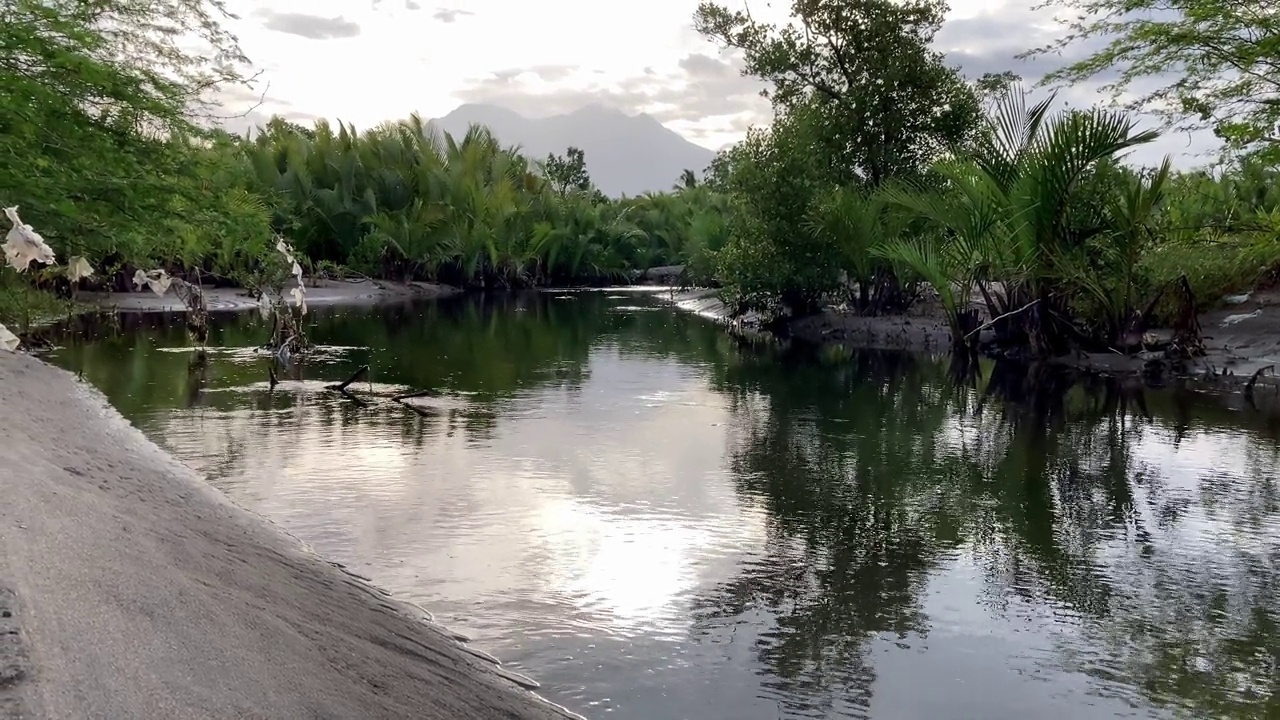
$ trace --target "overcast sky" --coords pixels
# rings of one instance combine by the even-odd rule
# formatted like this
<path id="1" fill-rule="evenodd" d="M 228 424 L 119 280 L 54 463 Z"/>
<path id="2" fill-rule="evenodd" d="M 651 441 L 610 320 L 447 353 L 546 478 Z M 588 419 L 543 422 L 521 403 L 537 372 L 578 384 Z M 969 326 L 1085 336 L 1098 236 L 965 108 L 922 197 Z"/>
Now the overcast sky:
<path id="1" fill-rule="evenodd" d="M 240 17 L 229 25 L 262 74 L 259 90 L 267 99 L 247 120 L 256 123 L 275 112 L 305 123 L 317 117 L 339 118 L 363 128 L 416 111 L 428 118 L 443 116 L 464 101 L 501 105 L 531 117 L 571 111 L 595 101 L 630 112 L 646 112 L 694 142 L 715 150 L 739 139 L 749 125 L 769 122 L 769 107 L 756 82 L 740 76 L 736 61 L 693 31 L 692 18 L 698 0 L 654 0 L 636 4 L 593 0 L 477 0 L 437 6 L 432 0 L 228 0 L 228 8 Z M 1049 12 L 1029 10 L 1029 0 L 952 0 L 952 12 L 936 44 L 969 77 L 1008 69 L 1034 81 L 1061 59 L 1016 60 L 1014 56 L 1027 48 L 1047 43 L 1058 30 Z M 1181 134 L 1168 136 L 1141 153 L 1141 160 L 1154 160 L 1167 153 L 1182 156 L 1180 166 L 1196 162 L 1186 155 L 1206 150 L 1208 142 Z M 1073 88 L 1059 95 L 1066 102 L 1086 106 L 1099 100 L 1096 86 Z M 758 20 L 787 8 L 788 0 L 754 1 L 751 8 Z M 223 104 L 240 112 L 258 97 L 237 91 L 226 97 Z"/>

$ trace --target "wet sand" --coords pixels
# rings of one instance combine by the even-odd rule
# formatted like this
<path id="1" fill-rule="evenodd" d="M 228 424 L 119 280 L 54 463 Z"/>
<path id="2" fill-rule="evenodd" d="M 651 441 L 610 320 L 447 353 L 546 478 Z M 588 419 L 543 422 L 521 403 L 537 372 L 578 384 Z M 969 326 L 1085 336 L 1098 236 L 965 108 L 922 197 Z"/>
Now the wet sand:
<path id="1" fill-rule="evenodd" d="M 425 614 L 322 559 L 262 517 L 236 506 L 123 419 L 94 388 L 28 355 L 0 352 L 0 651 L 0 718 L 538 718 L 573 717 L 499 675 L 504 672 L 425 619 Z"/>

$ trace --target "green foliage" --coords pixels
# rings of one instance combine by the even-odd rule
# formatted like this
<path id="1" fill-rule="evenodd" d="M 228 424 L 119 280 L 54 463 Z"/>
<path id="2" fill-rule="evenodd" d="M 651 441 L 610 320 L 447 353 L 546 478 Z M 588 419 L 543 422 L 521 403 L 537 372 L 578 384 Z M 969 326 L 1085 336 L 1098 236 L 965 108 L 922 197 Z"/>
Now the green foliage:
<path id="1" fill-rule="evenodd" d="M 717 262 L 717 273 L 723 282 L 728 299 L 736 306 L 776 314 L 786 309 L 801 313 L 814 310 L 820 300 L 841 287 L 840 250 L 834 243 L 804 230 L 811 206 L 819 194 L 836 186 L 825 178 L 816 139 L 821 128 L 814 115 L 802 109 L 779 117 L 769 130 L 752 129 L 745 140 L 718 157 L 712 173 L 714 186 L 733 197 L 728 223 L 729 240 Z"/>
<path id="2" fill-rule="evenodd" d="M 1045 83 L 1072 84 L 1107 75 L 1115 75 L 1105 86 L 1117 99 L 1127 95 L 1129 108 L 1158 112 L 1172 124 L 1188 127 L 1208 127 L 1224 140 L 1229 151 L 1265 152 L 1270 159 L 1280 158 L 1280 65 L 1276 60 L 1280 47 L 1280 15 L 1267 3 L 1242 3 L 1225 0 L 1055 0 L 1045 4 L 1061 5 L 1080 18 L 1069 25 L 1071 31 L 1054 44 L 1028 54 L 1060 53 L 1065 48 L 1105 41 L 1103 48 L 1046 76 Z"/>
<path id="3" fill-rule="evenodd" d="M 792 0 L 791 10 L 798 23 L 777 27 L 755 22 L 747 12 L 733 11 L 712 2 L 702 2 L 694 18 L 697 29 L 706 36 L 744 52 L 747 72 L 772 83 L 775 111 L 784 114 L 800 108 L 823 117 L 813 128 L 823 131 L 813 138 L 821 146 L 834 179 L 844 185 L 860 180 L 875 186 L 888 179 L 919 172 L 941 153 L 967 136 L 980 114 L 975 92 L 943 61 L 943 55 L 930 47 L 947 8 L 941 0 Z"/>
<path id="4" fill-rule="evenodd" d="M 712 192 L 690 192 L 611 201 L 592 188 L 581 151 L 571 147 L 567 158 L 549 158 L 541 173 L 515 149 L 503 147 L 485 128 L 474 127 L 462 138 L 440 135 L 415 116 L 359 134 L 353 127 L 320 122 L 308 136 L 284 121 L 271 121 L 244 149 L 250 165 L 255 169 L 258 191 L 269 200 L 273 227 L 313 261 L 344 264 L 368 275 L 437 279 L 465 286 L 503 288 L 537 285 L 624 282 L 631 272 L 658 265 L 682 263 L 691 255 L 704 268 L 723 241 L 704 220 L 694 232 L 692 219 L 715 205 Z"/>
<path id="5" fill-rule="evenodd" d="M 21 335 L 30 331 L 35 324 L 58 319 L 67 315 L 74 306 L 71 302 L 58 298 L 53 294 L 39 290 L 11 269 L 4 267 L 0 269 L 0 325 L 6 326 L 10 331 Z"/>
<path id="6" fill-rule="evenodd" d="M 543 171 L 554 192 L 563 197 L 572 192 L 579 193 L 595 193 L 595 198 L 599 203 L 604 197 L 594 187 L 586 167 L 585 154 L 580 148 L 570 146 L 564 156 L 549 154 L 544 163 Z"/>
<path id="7" fill-rule="evenodd" d="M 458 138 L 436 135 L 417 116 L 360 133 L 347 124 L 319 122 L 313 130 L 275 117 L 250 139 L 204 129 L 209 91 L 239 80 L 245 61 L 233 39 L 221 29 L 222 0 L 107 0 L 96 2 L 13 0 L 0 11 L 0 158 L 0 205 L 18 205 L 25 219 L 44 235 L 60 259 L 82 254 L 97 268 L 99 281 L 125 290 L 133 268 L 161 266 L 178 275 L 194 272 L 253 287 L 272 284 L 274 234 L 282 235 L 300 251 L 304 266 L 334 275 L 343 265 L 373 276 L 439 279 L 467 286 L 510 287 L 549 282 L 571 283 L 620 281 L 651 264 L 682 264 L 687 246 L 705 278 L 723 235 L 693 203 L 715 206 L 712 193 L 611 202 L 592 187 L 582 151 L 571 147 L 566 158 L 549 157 L 545 172 L 479 127 Z M 193 54 L 186 41 L 199 40 L 211 53 Z M 645 215 L 643 232 L 633 216 Z"/>
<path id="8" fill-rule="evenodd" d="M 936 0 L 836 2 L 832 0 L 794 0 L 791 11 L 799 23 L 775 28 L 755 21 L 749 15 L 709 2 L 700 5 L 694 21 L 702 34 L 744 52 L 747 72 L 770 82 L 776 119 L 768 130 L 753 130 L 743 142 L 721 155 L 713 167 L 710 181 L 732 197 L 728 244 L 718 258 L 718 273 L 731 300 L 740 310 L 753 309 L 770 314 L 813 312 L 826 297 L 843 297 L 862 313 L 901 310 L 915 295 L 904 288 L 894 264 L 870 253 L 871 237 L 896 228 L 865 193 L 898 180 L 919 176 L 937 156 L 969 139 L 979 116 L 978 96 L 930 46 L 946 8 Z"/>
<path id="9" fill-rule="evenodd" d="M 1106 304 L 1108 329 L 1113 335 L 1133 311 L 1133 280 L 1131 270 L 1169 171 L 1165 168 L 1157 186 L 1134 185 L 1132 195 L 1109 195 L 1098 208 L 1091 204 L 1090 194 L 1120 152 L 1155 138 L 1154 132 L 1136 133 L 1133 122 L 1118 113 L 1067 111 L 1049 115 L 1052 97 L 1027 108 L 1024 92 L 1014 89 L 999 102 L 970 153 L 938 163 L 934 168 L 937 179 L 908 190 L 888 192 L 889 199 L 930 219 L 942 233 L 932 252 L 920 252 L 913 242 L 886 243 L 883 253 L 906 263 L 936 286 L 940 276 L 963 294 L 947 308 L 958 340 L 972 328 L 961 328 L 960 317 L 971 287 L 979 288 L 990 316 L 996 318 L 1035 302 L 1040 306 L 1032 317 L 1062 316 L 1074 292 L 1083 291 Z M 1043 335 L 1048 320 L 1029 323 L 1019 318 L 996 327 L 1007 339 L 1029 334 L 1029 340 L 1053 350 L 1054 340 Z"/>
<path id="10" fill-rule="evenodd" d="M 231 273 L 266 245 L 268 228 L 259 201 L 246 193 L 246 167 L 228 149 L 228 139 L 201 131 L 195 123 L 204 112 L 204 93 L 220 84 L 239 81 L 237 70 L 243 60 L 233 39 L 218 28 L 221 3 L 198 0 L 120 1 L 98 3 L 13 1 L 0 8 L 0 128 L 0 204 L 20 206 L 25 221 L 39 229 L 61 259 L 82 254 L 102 273 L 128 265 L 179 265 Z M 214 52 L 194 54 L 180 35 L 206 43 Z"/>
<path id="11" fill-rule="evenodd" d="M 947 7 L 938 0 L 792 0 L 794 23 L 777 28 L 707 1 L 694 17 L 700 32 L 744 53 L 747 72 L 770 83 L 776 120 L 718 156 L 703 180 L 687 169 L 668 192 L 611 201 L 593 186 L 580 148 L 534 162 L 478 126 L 459 137 L 438 134 L 417 116 L 362 131 L 340 122 L 307 128 L 277 117 L 246 138 L 204 129 L 210 89 L 241 81 L 245 58 L 220 26 L 221 0 L 11 0 L 0 10 L 0 183 L 0 206 L 17 205 L 63 260 L 81 254 L 98 269 L 99 281 L 123 289 L 133 268 L 158 266 L 259 288 L 279 283 L 275 235 L 291 243 L 312 276 L 338 277 L 349 271 L 384 278 L 438 280 L 476 289 L 625 282 L 645 268 L 683 264 L 685 283 L 720 285 L 732 307 L 774 315 L 814 312 L 831 301 L 868 314 L 904 311 L 922 282 L 934 286 L 961 342 L 977 324 L 976 296 L 1001 339 L 1053 353 L 1071 344 L 1130 348 L 1145 324 L 1177 314 L 1161 290 L 1184 276 L 1202 304 L 1252 286 L 1280 266 L 1280 190 L 1264 149 L 1276 142 L 1275 18 L 1261 10 L 1195 0 L 1153 15 L 1150 1 L 1064 0 L 1087 12 L 1067 44 L 1109 32 L 1109 47 L 1053 76 L 1062 81 L 1088 78 L 1126 61 L 1115 90 L 1177 66 L 1182 79 L 1138 101 L 1213 126 L 1237 149 L 1251 152 L 1214 173 L 1125 168 L 1122 154 L 1153 137 L 1120 112 L 1049 112 L 1049 101 L 1028 107 L 1011 72 L 989 74 L 967 85 L 931 46 Z M 59 281 L 58 267 L 0 279 L 14 299 Z M 214 51 L 194 54 L 187 37 Z"/>
<path id="12" fill-rule="evenodd" d="M 936 291 L 960 346 L 976 342 L 980 307 L 993 320 L 997 342 L 1051 355 L 1079 345 L 1092 349 L 1137 348 L 1148 325 L 1178 317 L 1174 294 L 1164 292 L 1183 277 L 1202 304 L 1253 285 L 1280 265 L 1280 192 L 1275 191 L 1275 171 L 1258 161 L 1245 161 L 1215 177 L 1202 173 L 1174 174 L 1169 164 L 1137 172 L 1120 163 L 1124 153 L 1157 137 L 1121 112 L 1063 110 L 1051 113 L 1052 97 L 1030 106 L 1009 73 L 984 77 L 976 86 L 988 109 L 986 119 L 926 170 L 874 186 L 862 179 L 843 182 L 828 167 L 829 118 L 820 101 L 796 105 L 782 112 L 769 130 L 753 130 L 744 142 L 720 155 L 710 171 L 710 185 L 727 194 L 729 240 L 716 257 L 716 270 L 734 306 L 774 314 L 812 311 L 825 302 L 839 302 L 860 313 L 894 312 L 905 308 L 917 297 L 912 284 L 925 281 Z"/>

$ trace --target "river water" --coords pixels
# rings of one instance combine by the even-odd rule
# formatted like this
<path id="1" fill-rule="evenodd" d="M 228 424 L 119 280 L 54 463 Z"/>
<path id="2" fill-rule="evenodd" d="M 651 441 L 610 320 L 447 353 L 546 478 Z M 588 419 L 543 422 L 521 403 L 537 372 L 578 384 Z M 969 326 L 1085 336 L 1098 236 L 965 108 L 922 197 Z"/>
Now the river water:
<path id="1" fill-rule="evenodd" d="M 218 315 L 203 360 L 190 349 L 181 323 L 159 315 L 126 317 L 122 331 L 60 348 L 53 359 L 99 386 L 127 418 L 241 504 L 268 517 L 330 558 L 421 605 L 512 668 L 540 680 L 542 694 L 591 718 L 626 719 L 1280 717 L 1280 422 L 1204 396 L 1026 375 L 983 363 L 977 376 L 958 381 L 947 360 L 893 353 L 801 352 L 736 341 L 712 324 L 641 293 L 585 292 L 455 300 L 409 307 L 315 309 L 309 334 L 320 348 L 269 386 L 266 359 L 252 349 L 266 334 L 254 315 Z M 350 386 L 359 401 L 323 389 L 368 363 L 371 377 Z M 427 391 L 410 409 L 388 399 L 401 392 Z"/>

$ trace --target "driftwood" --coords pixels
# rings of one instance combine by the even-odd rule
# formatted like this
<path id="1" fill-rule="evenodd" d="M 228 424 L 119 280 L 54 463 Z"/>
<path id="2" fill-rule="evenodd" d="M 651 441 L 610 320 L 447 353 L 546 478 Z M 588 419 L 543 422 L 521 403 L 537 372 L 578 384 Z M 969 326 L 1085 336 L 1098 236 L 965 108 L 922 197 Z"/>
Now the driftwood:
<path id="1" fill-rule="evenodd" d="M 394 401 L 423 417 L 430 417 L 436 414 L 433 411 L 404 401 L 405 397 L 398 397 L 392 399 Z M 413 397 L 420 397 L 425 395 L 427 393 L 420 393 L 410 396 Z"/>
<path id="2" fill-rule="evenodd" d="M 401 402 L 405 400 L 414 398 L 434 396 L 438 395 L 437 390 L 422 390 L 396 396 L 391 399 L 396 402 Z"/>
<path id="3" fill-rule="evenodd" d="M 326 386 L 326 389 L 345 393 L 350 385 L 357 381 L 363 376 L 367 375 L 370 369 L 369 365 L 364 365 L 359 368 L 346 380 L 339 384 Z"/>
<path id="4" fill-rule="evenodd" d="M 359 368 L 346 380 L 339 384 L 326 386 L 326 389 L 336 391 L 342 395 L 347 399 L 352 401 L 361 406 L 368 406 L 368 403 L 348 390 L 348 387 L 362 377 L 367 375 L 370 369 L 368 365 L 364 365 Z"/>

